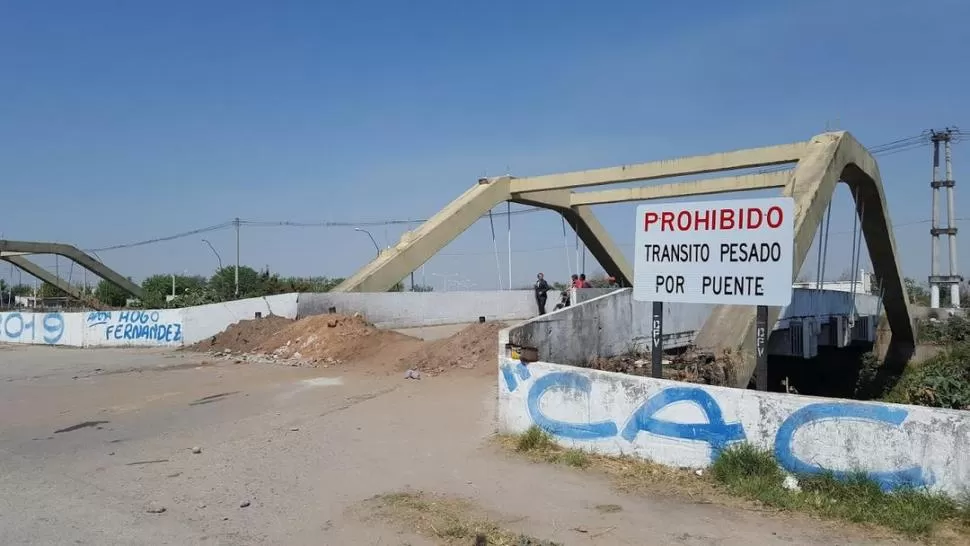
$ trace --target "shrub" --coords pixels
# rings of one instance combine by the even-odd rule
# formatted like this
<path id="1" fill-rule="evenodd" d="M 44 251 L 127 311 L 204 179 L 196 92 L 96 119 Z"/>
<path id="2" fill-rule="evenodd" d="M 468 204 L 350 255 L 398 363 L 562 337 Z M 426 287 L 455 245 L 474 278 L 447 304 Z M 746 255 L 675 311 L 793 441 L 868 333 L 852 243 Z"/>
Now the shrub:
<path id="1" fill-rule="evenodd" d="M 970 409 L 970 341 L 962 341 L 920 364 L 910 367 L 903 375 L 898 383 L 886 397 L 886 401 L 952 409 Z"/>

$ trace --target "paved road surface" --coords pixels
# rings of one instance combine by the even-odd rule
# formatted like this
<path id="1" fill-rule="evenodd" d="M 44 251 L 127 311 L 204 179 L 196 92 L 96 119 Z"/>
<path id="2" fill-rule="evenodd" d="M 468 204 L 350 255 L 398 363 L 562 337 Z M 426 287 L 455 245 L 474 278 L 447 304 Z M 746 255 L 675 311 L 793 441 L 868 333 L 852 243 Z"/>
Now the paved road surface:
<path id="1" fill-rule="evenodd" d="M 411 487 L 437 493 L 470 497 L 485 508 L 508 516 L 511 528 L 568 544 L 625 545 L 668 544 L 702 545 L 847 544 L 850 538 L 830 526 L 799 517 L 783 517 L 668 498 L 620 496 L 601 478 L 558 467 L 534 464 L 501 454 L 484 441 L 494 428 L 495 378 L 446 376 L 421 380 L 355 375 L 332 369 L 301 369 L 264 365 L 203 362 L 204 355 L 126 350 L 83 350 L 36 347 L 0 347 L 0 544 L 182 545 L 201 544 L 372 545 L 431 544 L 425 540 L 373 522 L 364 523 L 346 510 L 368 496 Z M 600 515 L 594 505 L 620 503 L 623 512 Z M 612 530 L 596 538 L 569 530 L 576 527 Z M 151 502 L 166 507 L 164 514 L 146 513 Z"/>

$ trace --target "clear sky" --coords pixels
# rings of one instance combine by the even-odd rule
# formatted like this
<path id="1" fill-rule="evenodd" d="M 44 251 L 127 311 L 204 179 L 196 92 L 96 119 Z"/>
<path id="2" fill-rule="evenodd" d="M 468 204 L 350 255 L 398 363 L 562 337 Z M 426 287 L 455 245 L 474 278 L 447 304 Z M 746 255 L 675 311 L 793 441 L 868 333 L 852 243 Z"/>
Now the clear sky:
<path id="1" fill-rule="evenodd" d="M 4 205 L 0 228 L 4 238 L 60 241 L 91 249 L 159 237 L 240 218 L 259 221 L 348 222 L 427 218 L 486 174 L 543 174 L 803 140 L 830 127 L 849 130 L 869 147 L 947 125 L 970 127 L 970 74 L 962 64 L 970 47 L 970 2 L 893 0 L 620 2 L 541 1 L 305 2 L 191 1 L 142 2 L 90 1 L 0 2 L 0 188 Z M 373 256 L 373 244 L 351 228 L 243 227 L 242 263 L 291 275 L 347 276 Z M 905 274 L 925 278 L 929 270 L 929 214 L 930 149 L 925 148 L 879 157 Z M 235 260 L 234 233 L 229 229 L 156 244 L 98 253 L 106 263 L 137 279 L 156 272 L 210 273 L 217 260 L 201 239 L 209 239 L 227 264 Z M 513 285 L 527 285 L 539 269 L 556 281 L 575 269 L 572 235 L 565 253 L 561 221 L 550 212 L 512 216 Z M 507 285 L 506 223 L 496 220 L 500 267 L 496 263 L 488 221 L 478 223 L 427 264 L 423 276 L 439 288 L 444 274 L 480 288 L 496 287 L 496 268 Z M 836 276 L 849 266 L 852 221 L 847 190 L 836 195 L 826 277 Z M 616 240 L 632 258 L 634 205 L 611 205 L 595 210 Z M 958 217 L 970 195 L 970 142 L 955 144 Z M 381 246 L 395 243 L 402 226 L 369 227 Z M 960 260 L 970 276 L 970 233 L 961 233 Z M 40 258 L 41 264 L 54 269 L 54 258 Z"/>

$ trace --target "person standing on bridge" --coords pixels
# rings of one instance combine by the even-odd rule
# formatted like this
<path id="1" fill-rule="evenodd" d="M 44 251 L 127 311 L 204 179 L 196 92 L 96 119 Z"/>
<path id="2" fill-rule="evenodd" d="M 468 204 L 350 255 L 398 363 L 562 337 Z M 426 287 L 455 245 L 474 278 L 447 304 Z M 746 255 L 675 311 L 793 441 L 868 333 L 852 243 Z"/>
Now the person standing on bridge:
<path id="1" fill-rule="evenodd" d="M 534 286 L 536 300 L 538 308 L 538 315 L 545 315 L 545 307 L 547 299 L 547 293 L 551 288 L 545 279 L 543 273 L 539 272 L 537 276 L 537 280 Z"/>

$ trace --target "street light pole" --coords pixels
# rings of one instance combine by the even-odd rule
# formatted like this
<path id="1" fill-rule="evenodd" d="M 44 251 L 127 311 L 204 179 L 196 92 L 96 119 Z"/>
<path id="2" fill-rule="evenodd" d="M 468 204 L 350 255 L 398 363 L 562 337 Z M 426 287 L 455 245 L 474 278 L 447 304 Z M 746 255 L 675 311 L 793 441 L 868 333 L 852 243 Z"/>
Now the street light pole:
<path id="1" fill-rule="evenodd" d="M 358 232 L 362 232 L 368 235 L 374 246 L 377 252 L 377 256 L 379 257 L 381 252 L 380 246 L 379 246 L 371 233 L 367 230 L 358 227 L 353 229 Z"/>
<path id="2" fill-rule="evenodd" d="M 218 261 L 220 270 L 223 269 L 223 263 L 220 255 L 211 243 L 211 242 L 206 239 L 202 239 L 202 243 L 203 241 L 209 247 L 216 257 Z"/>
<path id="3" fill-rule="evenodd" d="M 239 279 L 240 257 L 240 220 L 237 216 L 234 220 L 236 235 L 236 255 L 235 278 L 235 297 L 239 298 Z"/>

